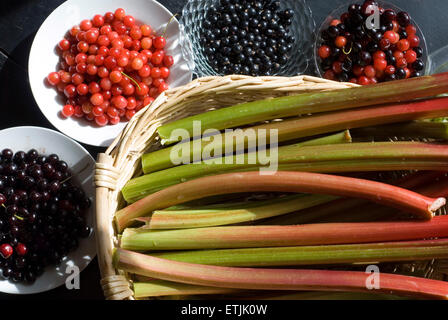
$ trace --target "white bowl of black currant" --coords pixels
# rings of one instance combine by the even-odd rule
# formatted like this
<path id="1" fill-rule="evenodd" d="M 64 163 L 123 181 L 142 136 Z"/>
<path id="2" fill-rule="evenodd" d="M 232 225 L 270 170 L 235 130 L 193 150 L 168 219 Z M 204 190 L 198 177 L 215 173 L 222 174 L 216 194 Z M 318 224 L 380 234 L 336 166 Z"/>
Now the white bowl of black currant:
<path id="1" fill-rule="evenodd" d="M 0 288 L 1 293 L 28 294 L 46 291 L 64 284 L 76 286 L 77 273 L 83 270 L 94 257 L 96 253 L 94 234 L 94 209 L 92 205 L 94 198 L 93 176 L 95 161 L 83 147 L 68 137 L 52 130 L 36 127 L 16 127 L 0 131 Z"/>
<path id="2" fill-rule="evenodd" d="M 321 25 L 316 41 L 314 51 L 315 62 L 317 71 L 320 76 L 327 79 L 348 82 L 348 81 L 362 85 L 374 84 L 380 82 L 389 81 L 421 76 L 425 74 L 425 67 L 427 63 L 427 48 L 423 33 L 420 28 L 407 12 L 389 3 L 382 1 L 367 0 L 358 2 L 352 1 L 334 10 Z"/>

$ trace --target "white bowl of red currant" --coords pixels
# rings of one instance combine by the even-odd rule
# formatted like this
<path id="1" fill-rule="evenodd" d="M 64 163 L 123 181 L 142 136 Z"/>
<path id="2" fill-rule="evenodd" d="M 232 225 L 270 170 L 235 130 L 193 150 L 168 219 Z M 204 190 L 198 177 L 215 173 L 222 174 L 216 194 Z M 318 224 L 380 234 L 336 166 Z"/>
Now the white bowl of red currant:
<path id="1" fill-rule="evenodd" d="M 365 0 L 367 1 L 351 1 L 333 11 L 324 21 L 321 26 L 315 43 L 314 54 L 317 73 L 322 77 L 327 79 L 348 82 L 348 81 L 362 85 L 374 84 L 378 82 L 397 80 L 424 75 L 427 62 L 427 49 L 424 35 L 417 24 L 406 11 L 384 1 Z"/>
<path id="2" fill-rule="evenodd" d="M 52 12 L 41 26 L 34 39 L 29 58 L 29 80 L 34 97 L 40 109 L 47 118 L 58 130 L 79 141 L 90 145 L 101 146 L 108 146 L 135 114 L 167 89 L 187 84 L 192 78 L 192 73 L 182 56 L 179 41 L 179 23 L 170 11 L 154 0 L 103 0 L 99 1 L 79 0 L 68 0 Z"/>
<path id="3" fill-rule="evenodd" d="M 94 231 L 94 191 L 93 180 L 95 161 L 82 146 L 66 136 L 53 130 L 36 127 L 16 127 L 0 131 L 0 292 L 16 294 L 29 294 L 43 292 L 65 284 L 70 290 L 79 286 L 80 272 L 92 261 L 96 254 L 96 247 Z"/>

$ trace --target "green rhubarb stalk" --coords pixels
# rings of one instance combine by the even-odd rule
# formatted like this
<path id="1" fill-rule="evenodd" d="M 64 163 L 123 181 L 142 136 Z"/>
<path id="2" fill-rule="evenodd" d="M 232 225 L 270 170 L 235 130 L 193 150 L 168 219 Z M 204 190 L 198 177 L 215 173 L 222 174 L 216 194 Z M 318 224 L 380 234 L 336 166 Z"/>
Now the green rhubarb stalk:
<path id="1" fill-rule="evenodd" d="M 375 127 L 369 127 L 356 129 L 355 132 L 356 136 L 365 136 L 379 138 L 401 137 L 418 138 L 431 138 L 444 140 L 448 140 L 448 123 L 421 121 L 413 121 L 415 122 L 400 123 L 388 125 L 384 125 Z"/>
<path id="2" fill-rule="evenodd" d="M 117 229 L 121 231 L 132 224 L 135 218 L 148 215 L 154 211 L 197 199 L 220 195 L 250 192 L 280 192 L 326 194 L 336 196 L 344 196 L 360 198 L 390 206 L 409 212 L 422 219 L 430 219 L 435 211 L 445 204 L 445 198 L 437 199 L 426 197 L 405 189 L 378 182 L 368 180 L 324 174 L 302 172 L 278 171 L 265 176 L 257 172 L 243 172 L 204 177 L 168 187 L 144 198 L 116 212 L 115 219 Z"/>
<path id="3" fill-rule="evenodd" d="M 184 147 L 180 150 L 188 150 L 181 156 L 191 160 L 194 152 L 202 156 L 205 146 L 212 146 L 216 150 L 222 150 L 228 148 L 226 144 L 230 143 L 230 147 L 234 150 L 238 143 L 238 147 L 245 147 L 258 142 L 258 132 L 266 132 L 267 138 L 273 130 L 277 130 L 276 135 L 279 142 L 289 141 L 295 139 L 333 132 L 346 129 L 356 128 L 422 119 L 431 118 L 448 115 L 448 98 L 441 98 L 400 104 L 384 105 L 358 109 L 341 111 L 296 118 L 289 120 L 260 125 L 242 130 L 233 132 L 234 137 L 226 138 L 226 134 L 220 134 L 213 136 L 213 141 L 207 142 L 212 137 L 202 140 L 198 140 L 194 142 L 188 142 L 172 147 L 164 149 L 157 159 L 153 159 L 156 167 L 160 167 L 173 166 L 170 155 L 175 152 L 177 148 Z M 146 162 L 142 165 L 147 168 L 151 164 Z"/>
<path id="4" fill-rule="evenodd" d="M 134 297 L 138 299 L 148 297 L 167 296 L 188 295 L 221 294 L 227 294 L 231 293 L 236 292 L 236 290 L 224 288 L 211 287 L 197 286 L 188 284 L 172 282 L 161 280 L 152 280 L 149 282 L 134 282 L 133 285 Z"/>
<path id="5" fill-rule="evenodd" d="M 405 164 L 416 160 L 420 164 L 426 161 L 434 160 L 447 162 L 448 158 L 448 146 L 416 142 L 382 142 L 370 143 L 358 143 L 296 147 L 297 145 L 278 147 L 277 165 L 274 160 L 269 164 L 261 165 L 257 157 L 250 161 L 250 154 L 244 154 L 244 161 L 237 162 L 237 156 L 224 157 L 219 163 L 211 163 L 207 162 L 185 165 L 171 168 L 141 176 L 130 180 L 122 190 L 123 197 L 129 203 L 135 202 L 147 195 L 167 187 L 199 177 L 226 172 L 253 171 L 263 168 L 270 170 L 266 167 L 278 165 L 278 169 L 282 171 L 344 172 L 366 171 L 360 160 L 373 160 L 373 170 L 383 170 L 418 169 L 422 170 L 421 166 L 412 167 Z M 332 167 L 325 169 L 319 169 L 319 165 L 328 166 Z M 335 163 L 335 161 L 345 161 L 342 163 Z M 429 170 L 435 168 L 430 166 Z"/>
<path id="6" fill-rule="evenodd" d="M 177 229 L 194 228 L 214 226 L 225 225 L 258 220 L 280 215 L 315 206 L 336 199 L 332 196 L 320 195 L 296 195 L 279 199 L 271 200 L 253 204 L 245 208 L 217 210 L 172 210 L 167 211 L 161 210 L 156 210 L 151 216 L 139 218 L 136 220 L 146 223 L 145 228 L 150 229 Z"/>
<path id="7" fill-rule="evenodd" d="M 416 261 L 448 258 L 448 239 L 440 240 L 425 240 L 409 242 L 398 242 L 342 245 L 330 245 L 287 247 L 257 248 L 206 250 L 182 251 L 158 253 L 151 253 L 152 256 L 170 260 L 190 263 L 221 266 L 256 267 L 283 266 L 318 265 L 351 264 L 412 261 Z"/>
<path id="8" fill-rule="evenodd" d="M 174 166 L 171 156 L 173 152 L 173 146 L 142 155 L 142 169 L 145 174 L 169 168 Z M 343 132 L 298 143 L 294 145 L 295 147 L 314 146 L 333 144 L 348 143 L 352 142 L 350 131 L 346 130 Z M 184 145 L 188 147 L 190 151 L 187 163 L 193 163 L 194 155 L 197 151 L 199 155 L 198 159 L 202 159 L 202 152 L 205 146 L 211 143 L 204 140 L 201 143 L 200 148 L 196 148 L 195 144 L 187 141 Z M 221 155 L 225 155 L 225 145 L 222 143 Z"/>
<path id="9" fill-rule="evenodd" d="M 281 226 L 235 226 L 174 230 L 152 231 L 139 228 L 128 228 L 124 230 L 120 240 L 120 247 L 124 249 L 143 251 L 156 250 L 179 250 L 235 248 L 270 247 L 344 244 L 412 240 L 439 237 L 438 238 L 448 237 L 448 216 L 434 217 L 431 221 L 380 222 L 354 223 L 335 223 Z"/>
<path id="10" fill-rule="evenodd" d="M 199 121 L 201 125 L 201 134 L 208 129 L 222 130 L 228 128 L 232 128 L 267 120 L 328 111 L 348 109 L 382 103 L 391 103 L 438 95 L 448 91 L 448 72 L 436 75 L 378 84 L 371 86 L 364 86 L 348 89 L 342 89 L 324 92 L 314 92 L 245 103 L 200 114 L 169 123 L 158 128 L 158 132 L 163 143 L 169 144 L 180 141 L 180 136 L 171 136 L 174 129 L 182 129 L 188 131 L 190 138 L 198 135 L 193 129 L 194 121 Z"/>
<path id="11" fill-rule="evenodd" d="M 196 285 L 235 289 L 264 290 L 315 291 L 329 291 L 372 292 L 365 286 L 370 275 L 364 272 L 297 269 L 242 268 L 201 265 L 162 259 L 122 249 L 115 249 L 113 253 L 113 263 L 115 268 L 149 277 L 170 281 Z M 448 282 L 391 274 L 381 273 L 380 286 L 375 292 L 431 298 L 448 299 Z"/>

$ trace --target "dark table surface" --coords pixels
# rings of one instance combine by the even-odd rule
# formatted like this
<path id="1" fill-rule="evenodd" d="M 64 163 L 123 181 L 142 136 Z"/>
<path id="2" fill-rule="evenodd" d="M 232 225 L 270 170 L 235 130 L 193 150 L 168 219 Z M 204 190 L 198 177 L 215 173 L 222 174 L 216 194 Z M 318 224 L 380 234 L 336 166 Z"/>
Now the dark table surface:
<path id="1" fill-rule="evenodd" d="M 60 0 L 2 0 L 0 8 L 0 107 L 2 111 L 0 118 L 0 129 L 23 125 L 40 126 L 55 129 L 39 110 L 34 100 L 28 83 L 27 66 L 28 56 L 33 39 L 39 27 L 49 14 L 64 1 Z M 448 0 L 389 0 L 400 7 L 405 8 L 418 23 L 425 34 L 428 47 L 430 53 L 446 45 L 446 33 L 448 29 L 448 20 L 445 15 L 448 10 Z M 68 290 L 63 286 L 47 292 L 30 296 L 24 296 L 0 294 L 0 300 L 36 298 L 41 299 L 104 299 L 99 283 L 100 276 L 96 259 L 81 273 L 79 290 Z M 317 26 L 332 9 L 348 2 L 344 0 L 307 0 L 313 12 Z M 187 0 L 160 0 L 161 3 L 174 13 L 179 13 Z M 105 149 L 84 145 L 89 152 L 95 157 Z"/>

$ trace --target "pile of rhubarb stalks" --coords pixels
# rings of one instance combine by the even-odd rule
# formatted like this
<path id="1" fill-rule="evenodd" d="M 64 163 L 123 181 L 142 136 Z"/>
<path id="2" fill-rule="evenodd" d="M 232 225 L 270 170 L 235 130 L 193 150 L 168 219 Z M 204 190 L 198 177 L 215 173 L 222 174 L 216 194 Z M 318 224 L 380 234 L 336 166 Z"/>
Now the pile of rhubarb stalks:
<path id="1" fill-rule="evenodd" d="M 158 133 L 165 147 L 142 156 L 141 162 L 144 174 L 129 181 L 121 191 L 128 205 L 116 212 L 115 221 L 120 241 L 113 257 L 115 267 L 134 275 L 133 287 L 136 299 L 163 296 L 230 295 L 256 299 L 268 293 L 270 298 L 289 296 L 304 297 L 311 292 L 327 297 L 334 291 L 355 299 L 366 293 L 373 298 L 382 294 L 400 297 L 443 299 L 448 298 L 448 282 L 407 274 L 382 272 L 382 267 L 391 264 L 409 264 L 448 258 L 448 216 L 443 215 L 448 194 L 448 124 L 442 121 L 448 114 L 448 97 L 442 97 L 448 90 L 448 73 L 359 87 L 315 93 L 307 93 L 239 104 L 174 121 L 158 128 Z M 243 128 L 240 134 L 253 129 L 278 129 L 278 171 L 260 175 L 261 163 L 229 163 L 224 160 L 237 155 L 227 155 L 222 162 L 208 162 L 174 165 L 169 158 L 176 142 L 190 144 L 191 154 L 205 149 L 210 140 L 180 142 L 170 134 L 174 129 L 185 129 L 193 136 L 193 121 L 200 121 L 202 130 L 217 129 Z M 379 283 L 373 288 L 367 285 L 370 275 L 365 266 L 376 264 L 380 271 Z M 222 150 L 231 142 L 220 139 Z M 253 151 L 247 149 L 243 159 L 248 159 Z"/>

